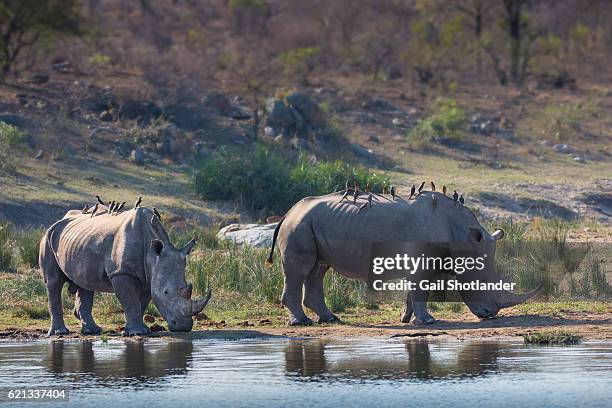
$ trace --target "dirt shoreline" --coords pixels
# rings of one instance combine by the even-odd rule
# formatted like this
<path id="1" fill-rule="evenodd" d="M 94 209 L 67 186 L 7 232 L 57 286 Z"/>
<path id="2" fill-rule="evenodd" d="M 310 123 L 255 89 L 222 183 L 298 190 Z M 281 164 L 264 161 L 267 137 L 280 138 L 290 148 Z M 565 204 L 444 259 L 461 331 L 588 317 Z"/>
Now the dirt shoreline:
<path id="1" fill-rule="evenodd" d="M 355 324 L 315 325 L 303 327 L 275 326 L 267 324 L 254 324 L 248 327 L 230 326 L 221 323 L 209 322 L 204 327 L 198 326 L 190 333 L 157 332 L 147 336 L 131 338 L 136 340 L 160 338 L 175 339 L 219 339 L 236 340 L 254 338 L 277 337 L 296 338 L 311 337 L 315 338 L 328 337 L 359 337 L 440 338 L 462 340 L 470 340 L 485 339 L 490 340 L 516 338 L 526 334 L 540 331 L 561 330 L 580 336 L 584 340 L 599 340 L 612 341 L 612 313 L 584 313 L 576 312 L 569 316 L 560 317 L 535 315 L 525 315 L 505 316 L 488 320 L 481 320 L 469 317 L 441 320 L 430 326 L 416 326 L 384 321 L 364 324 Z M 47 338 L 46 330 L 41 327 L 28 327 L 24 328 L 8 327 L 0 331 L 0 341 L 27 341 Z M 75 339 L 100 340 L 102 336 L 84 336 L 77 332 L 73 332 L 61 338 Z M 105 338 L 124 338 L 116 331 L 106 333 Z M 77 329 L 70 326 L 71 331 Z"/>

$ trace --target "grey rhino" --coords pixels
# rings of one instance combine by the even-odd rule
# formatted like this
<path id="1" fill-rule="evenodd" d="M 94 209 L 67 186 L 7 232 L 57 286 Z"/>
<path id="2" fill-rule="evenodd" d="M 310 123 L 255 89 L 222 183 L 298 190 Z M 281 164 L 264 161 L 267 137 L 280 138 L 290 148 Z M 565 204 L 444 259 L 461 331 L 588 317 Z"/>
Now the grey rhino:
<path id="1" fill-rule="evenodd" d="M 305 198 L 292 207 L 278 225 L 274 233 L 271 251 L 267 262 L 272 263 L 275 243 L 278 242 L 284 279 L 284 286 L 281 302 L 290 312 L 289 325 L 312 324 L 312 320 L 305 315 L 302 303 L 317 314 L 320 322 L 334 322 L 339 320 L 324 303 L 323 278 L 330 266 L 343 275 L 354 279 L 368 280 L 371 269 L 372 243 L 387 244 L 414 256 L 434 256 L 468 254 L 479 256 L 486 254 L 490 261 L 484 269 L 478 272 L 478 279 L 483 282 L 496 282 L 500 280 L 494 269 L 495 241 L 503 236 L 501 229 L 490 235 L 480 224 L 471 210 L 443 194 L 435 192 L 423 192 L 411 201 L 398 196 L 374 195 L 363 194 L 355 200 L 351 194 L 341 191 L 329 195 Z M 510 292 L 460 291 L 462 298 L 472 312 L 482 318 L 494 317 L 500 309 L 524 302 L 537 293 L 538 289 L 521 295 Z M 429 324 L 436 321 L 427 311 L 428 290 L 417 288 L 408 292 L 401 322 L 408 323 L 415 314 L 415 324 Z M 438 272 L 422 269 L 416 272 L 416 280 L 431 279 Z M 433 251 L 431 243 L 447 243 L 446 247 Z M 457 275 L 457 280 L 468 278 Z"/>
<path id="2" fill-rule="evenodd" d="M 91 209 L 80 211 L 72 210 L 47 230 L 40 243 L 39 262 L 47 289 L 51 324 L 49 335 L 69 333 L 63 319 L 61 296 L 62 287 L 68 282 L 70 292 L 76 293 L 75 316 L 81 321 L 83 334 L 99 334 L 101 330 L 92 317 L 93 298 L 96 291 L 115 293 L 123 307 L 126 321 L 124 335 L 145 334 L 151 332 L 143 322 L 144 312 L 151 298 L 172 331 L 191 331 L 193 323 L 192 316 L 200 312 L 210 300 L 210 291 L 203 299 L 191 300 L 192 286 L 185 281 L 186 258 L 195 245 L 195 240 L 191 240 L 184 248 L 177 249 L 173 246 L 158 216 L 150 209 L 139 207 L 115 215 L 109 214 L 107 206 L 97 205 Z"/>

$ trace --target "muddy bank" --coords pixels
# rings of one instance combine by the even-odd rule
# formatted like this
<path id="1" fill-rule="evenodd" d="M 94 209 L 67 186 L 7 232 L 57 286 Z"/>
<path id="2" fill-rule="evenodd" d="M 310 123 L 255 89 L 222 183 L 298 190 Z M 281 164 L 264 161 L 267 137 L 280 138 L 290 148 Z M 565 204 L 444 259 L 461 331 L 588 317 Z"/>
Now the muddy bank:
<path id="1" fill-rule="evenodd" d="M 274 337 L 439 337 L 461 340 L 486 338 L 491 339 L 506 339 L 544 330 L 561 330 L 581 336 L 584 340 L 605 340 L 612 341 L 612 313 L 589 313 L 575 312 L 562 317 L 554 316 L 526 315 L 504 316 L 494 319 L 482 320 L 469 316 L 463 318 L 440 320 L 433 325 L 425 326 L 407 325 L 386 321 L 358 324 L 315 325 L 304 327 L 274 326 L 255 324 L 249 330 L 238 326 L 215 325 L 208 328 L 199 328 L 189 333 L 180 333 L 160 332 L 141 337 L 136 336 L 130 339 L 137 341 L 155 338 L 212 339 L 222 339 L 233 340 Z M 19 328 L 9 327 L 0 332 L 0 340 L 11 340 L 22 341 L 47 338 L 45 329 L 41 327 Z M 119 332 L 113 331 L 102 336 L 82 336 L 76 331 L 62 337 L 98 340 L 102 338 L 123 338 Z"/>

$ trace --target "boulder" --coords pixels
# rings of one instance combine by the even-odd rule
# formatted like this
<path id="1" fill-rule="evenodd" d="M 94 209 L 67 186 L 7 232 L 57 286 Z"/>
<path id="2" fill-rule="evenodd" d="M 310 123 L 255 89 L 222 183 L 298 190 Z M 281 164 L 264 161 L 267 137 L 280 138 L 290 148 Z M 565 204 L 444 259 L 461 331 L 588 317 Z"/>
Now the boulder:
<path id="1" fill-rule="evenodd" d="M 286 99 L 288 104 L 298 111 L 301 115 L 306 123 L 316 127 L 324 124 L 324 116 L 322 111 L 318 104 L 314 100 L 304 93 L 296 92 L 288 95 Z"/>
<path id="2" fill-rule="evenodd" d="M 204 101 L 205 105 L 216 113 L 220 115 L 239 120 L 251 119 L 251 116 L 245 108 L 233 102 L 223 94 L 214 92 L 208 95 L 207 95 Z"/>
<path id="3" fill-rule="evenodd" d="M 139 124 L 148 125 L 152 119 L 158 118 L 162 113 L 160 108 L 153 103 L 148 101 L 134 100 L 127 100 L 119 107 L 118 111 L 119 117 L 133 120 L 137 120 Z"/>
<path id="4" fill-rule="evenodd" d="M 295 125 L 295 119 L 288 108 L 283 101 L 271 99 L 266 103 L 266 110 L 268 114 L 267 118 L 266 125 L 271 128 L 277 133 L 280 131 Z"/>
<path id="5" fill-rule="evenodd" d="M 571 153 L 572 151 L 572 149 L 566 144 L 556 144 L 552 147 L 555 152 L 562 153 Z"/>
<path id="6" fill-rule="evenodd" d="M 267 225 L 255 224 L 232 224 L 223 228 L 218 232 L 217 237 L 221 240 L 227 240 L 242 245 L 248 245 L 252 247 L 269 248 L 272 243 L 273 233 L 278 223 L 265 224 Z"/>

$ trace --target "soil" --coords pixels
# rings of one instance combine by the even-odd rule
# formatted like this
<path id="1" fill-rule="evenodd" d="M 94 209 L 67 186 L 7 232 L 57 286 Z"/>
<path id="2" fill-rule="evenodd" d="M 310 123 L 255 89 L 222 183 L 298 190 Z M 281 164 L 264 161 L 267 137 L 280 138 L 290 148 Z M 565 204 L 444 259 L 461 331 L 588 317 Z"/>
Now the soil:
<path id="1" fill-rule="evenodd" d="M 248 338 L 277 337 L 432 337 L 442 336 L 457 340 L 480 339 L 506 339 L 544 330 L 560 330 L 570 332 L 581 337 L 585 340 L 599 340 L 612 341 L 612 312 L 602 313 L 568 312 L 560 316 L 523 315 L 503 316 L 493 319 L 483 320 L 469 316 L 437 321 L 434 325 L 420 326 L 399 324 L 395 322 L 383 321 L 365 324 L 327 324 L 302 327 L 270 326 L 268 322 L 252 323 L 252 328 L 245 329 L 243 324 L 231 328 L 220 322 L 210 322 L 206 329 L 184 333 L 158 332 L 146 337 L 132 337 L 131 340 L 138 341 L 149 338 L 221 339 L 236 340 Z M 39 328 L 8 328 L 0 332 L 0 341 L 5 340 L 25 341 L 46 338 L 46 330 Z M 101 336 L 83 336 L 77 333 L 71 333 L 63 338 L 98 339 Z M 120 338 L 120 332 L 109 332 L 106 336 Z"/>

